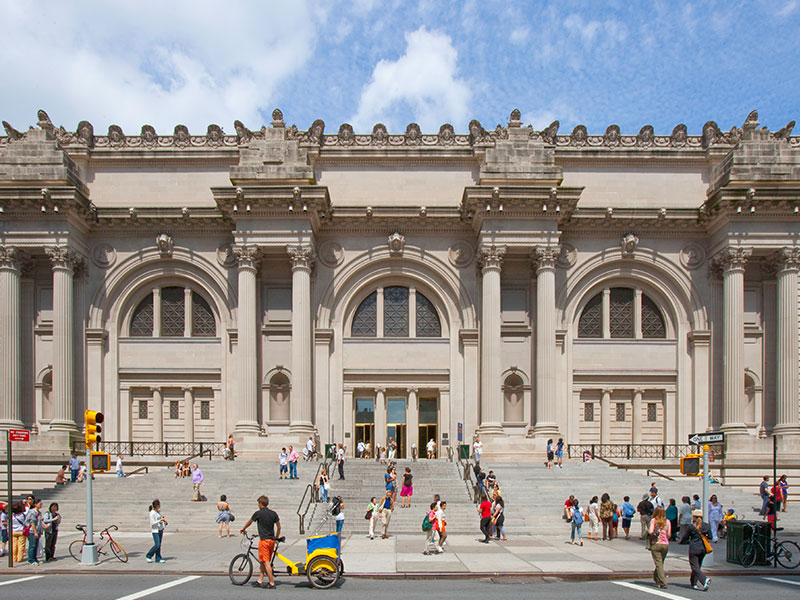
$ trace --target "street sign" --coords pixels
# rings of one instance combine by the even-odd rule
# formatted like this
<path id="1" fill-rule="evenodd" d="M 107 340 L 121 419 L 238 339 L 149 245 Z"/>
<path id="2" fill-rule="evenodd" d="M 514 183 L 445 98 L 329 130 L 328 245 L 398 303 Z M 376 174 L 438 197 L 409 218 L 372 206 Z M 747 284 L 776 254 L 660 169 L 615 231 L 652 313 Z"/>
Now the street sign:
<path id="1" fill-rule="evenodd" d="M 688 439 L 690 444 L 695 445 L 718 444 L 723 444 L 725 440 L 725 434 L 722 432 L 707 432 L 705 433 L 698 433 L 690 434 Z"/>
<path id="2" fill-rule="evenodd" d="M 459 443 L 463 441 L 463 424 L 459 422 L 457 425 L 457 435 L 458 441 Z"/>
<path id="3" fill-rule="evenodd" d="M 12 429 L 8 431 L 9 436 L 9 440 L 13 442 L 30 442 L 30 431 L 26 430 L 20 430 Z"/>

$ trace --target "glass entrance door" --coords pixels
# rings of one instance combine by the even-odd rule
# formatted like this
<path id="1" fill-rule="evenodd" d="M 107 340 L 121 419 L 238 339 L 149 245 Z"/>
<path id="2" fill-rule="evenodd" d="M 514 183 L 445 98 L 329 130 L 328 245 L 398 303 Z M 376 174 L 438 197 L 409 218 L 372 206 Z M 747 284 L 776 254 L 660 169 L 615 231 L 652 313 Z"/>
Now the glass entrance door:
<path id="1" fill-rule="evenodd" d="M 355 446 L 354 450 L 358 457 L 358 448 L 359 442 L 363 442 L 365 446 L 369 449 L 370 453 L 374 451 L 374 397 L 357 397 L 355 400 L 355 407 L 356 411 L 355 418 Z"/>
<path id="2" fill-rule="evenodd" d="M 389 397 L 387 400 L 387 446 L 390 439 L 397 443 L 397 447 L 396 458 L 406 458 L 406 397 Z"/>
<path id="3" fill-rule="evenodd" d="M 440 453 L 437 424 L 438 420 L 437 398 L 419 398 L 419 405 L 418 450 L 420 457 L 427 457 L 427 444 L 432 439 L 437 443 L 434 458 L 438 457 Z"/>

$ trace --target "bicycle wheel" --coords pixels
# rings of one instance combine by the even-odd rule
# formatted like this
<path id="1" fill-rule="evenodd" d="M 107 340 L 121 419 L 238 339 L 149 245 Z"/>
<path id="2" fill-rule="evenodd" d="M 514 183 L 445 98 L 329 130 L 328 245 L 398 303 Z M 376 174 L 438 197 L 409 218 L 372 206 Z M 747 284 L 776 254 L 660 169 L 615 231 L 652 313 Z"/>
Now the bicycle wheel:
<path id="1" fill-rule="evenodd" d="M 343 562 L 341 558 L 338 558 L 338 564 L 339 576 L 340 578 L 344 576 L 344 566 Z"/>
<path id="2" fill-rule="evenodd" d="M 307 578 L 312 586 L 319 589 L 327 589 L 335 585 L 339 578 L 339 569 L 337 564 L 333 559 L 323 556 L 318 556 L 310 561 L 306 570 Z"/>
<path id="3" fill-rule="evenodd" d="M 231 561 L 229 567 L 229 577 L 232 583 L 240 586 L 246 584 L 252 576 L 253 568 L 252 560 L 248 554 L 242 553 L 235 556 Z"/>
<path id="4" fill-rule="evenodd" d="M 76 561 L 80 562 L 82 558 L 82 551 L 84 543 L 82 539 L 71 541 L 69 548 L 69 553 Z"/>
<path id="5" fill-rule="evenodd" d="M 113 538 L 110 542 L 111 549 L 114 554 L 121 562 L 126 563 L 128 562 L 128 555 L 124 548 L 117 542 Z"/>
<path id="6" fill-rule="evenodd" d="M 742 566 L 746 567 L 750 567 L 754 565 L 756 558 L 756 546 L 754 542 L 750 541 L 744 545 L 741 557 L 741 561 Z"/>
<path id="7" fill-rule="evenodd" d="M 780 565 L 786 568 L 797 568 L 800 563 L 800 546 L 796 543 L 792 541 L 783 541 L 776 546 L 777 560 Z"/>

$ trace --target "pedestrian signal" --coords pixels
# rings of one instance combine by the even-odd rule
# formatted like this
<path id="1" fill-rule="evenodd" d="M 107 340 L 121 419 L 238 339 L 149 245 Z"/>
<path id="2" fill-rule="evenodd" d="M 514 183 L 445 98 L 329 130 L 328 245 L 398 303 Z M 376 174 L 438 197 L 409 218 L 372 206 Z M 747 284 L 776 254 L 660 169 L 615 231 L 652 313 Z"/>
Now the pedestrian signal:
<path id="1" fill-rule="evenodd" d="M 87 449 L 91 449 L 95 444 L 99 444 L 102 440 L 100 434 L 102 430 L 100 424 L 104 422 L 104 414 L 95 411 L 85 410 L 85 445 Z"/>
<path id="2" fill-rule="evenodd" d="M 110 460 L 110 454 L 103 452 L 91 452 L 91 472 L 93 473 L 109 471 L 111 469 Z"/>
<path id="3" fill-rule="evenodd" d="M 680 470 L 683 475 L 699 475 L 702 471 L 701 462 L 702 458 L 702 454 L 689 454 L 681 458 Z"/>

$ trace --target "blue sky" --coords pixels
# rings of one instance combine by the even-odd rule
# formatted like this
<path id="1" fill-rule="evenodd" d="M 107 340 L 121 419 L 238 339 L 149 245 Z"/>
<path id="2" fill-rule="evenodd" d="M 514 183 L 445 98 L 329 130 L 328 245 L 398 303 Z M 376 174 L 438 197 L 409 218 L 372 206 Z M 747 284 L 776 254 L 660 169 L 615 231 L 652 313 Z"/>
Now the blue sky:
<path id="1" fill-rule="evenodd" d="M 305 130 L 315 118 L 323 118 L 330 133 L 347 121 L 359 132 L 369 132 L 375 122 L 383 122 L 393 132 L 403 132 L 408 122 L 417 121 L 425 132 L 434 132 L 446 121 L 463 133 L 472 117 L 488 128 L 505 122 L 514 107 L 538 130 L 558 118 L 563 132 L 583 122 L 591 133 L 602 133 L 609 124 L 618 123 L 624 133 L 636 133 L 643 124 L 652 124 L 658 133 L 667 133 L 681 121 L 696 135 L 706 120 L 716 120 L 722 129 L 741 124 L 748 112 L 757 107 L 761 122 L 775 130 L 800 116 L 799 42 L 800 0 L 706 1 L 569 1 L 541 2 L 413 0 L 285 1 L 102 1 L 36 2 L 36 11 L 20 0 L 0 0 L 4 34 L 0 56 L 0 117 L 22 130 L 34 122 L 37 108 L 45 108 L 55 123 L 73 130 L 80 119 L 90 120 L 99 134 L 114 122 L 133 135 L 147 122 L 161 133 L 170 133 L 176 123 L 186 124 L 193 133 L 203 133 L 210 122 L 232 133 L 234 118 L 254 129 L 269 122 L 273 107 L 281 107 L 287 122 Z"/>

